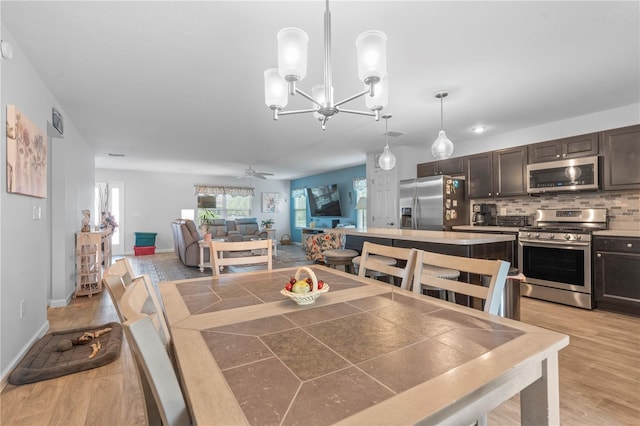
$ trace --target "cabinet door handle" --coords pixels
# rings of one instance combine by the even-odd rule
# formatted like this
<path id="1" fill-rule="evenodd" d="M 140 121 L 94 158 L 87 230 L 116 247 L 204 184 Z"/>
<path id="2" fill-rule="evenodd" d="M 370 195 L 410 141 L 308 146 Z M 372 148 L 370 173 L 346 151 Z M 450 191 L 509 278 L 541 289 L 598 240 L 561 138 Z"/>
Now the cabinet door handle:
<path id="1" fill-rule="evenodd" d="M 557 153 L 556 158 L 560 158 L 560 155 L 558 154 Z"/>
<path id="2" fill-rule="evenodd" d="M 487 194 L 490 196 L 493 194 L 491 192 Z"/>
<path id="3" fill-rule="evenodd" d="M 633 244 L 631 243 L 627 243 L 626 247 L 628 248 L 632 248 L 633 246 Z"/>
<path id="4" fill-rule="evenodd" d="M 601 253 L 597 253 L 596 256 L 597 258 L 601 258 L 602 256 L 602 254 Z"/>

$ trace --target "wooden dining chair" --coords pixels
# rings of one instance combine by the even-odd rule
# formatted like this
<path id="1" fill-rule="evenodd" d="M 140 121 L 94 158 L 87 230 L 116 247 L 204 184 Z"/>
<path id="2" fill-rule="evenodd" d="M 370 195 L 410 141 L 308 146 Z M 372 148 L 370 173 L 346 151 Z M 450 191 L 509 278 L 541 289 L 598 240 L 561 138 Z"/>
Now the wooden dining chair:
<path id="1" fill-rule="evenodd" d="M 172 354 L 170 347 L 171 340 L 163 309 L 155 290 L 148 275 L 144 275 L 135 279 L 126 289 L 120 301 L 120 305 L 124 319 L 127 321 L 144 313 L 150 317 L 156 333 L 164 344 L 167 353 Z"/>
<path id="2" fill-rule="evenodd" d="M 136 364 L 140 370 L 138 376 L 145 400 L 147 420 L 148 424 L 179 425 L 190 425 L 190 418 L 182 390 L 171 360 L 168 355 L 163 349 L 164 344 L 156 332 L 152 318 L 148 315 L 140 313 L 123 322 L 123 327 L 129 344 L 136 359 Z"/>
<path id="3" fill-rule="evenodd" d="M 127 258 L 121 258 L 116 260 L 113 264 L 109 265 L 104 274 L 117 275 L 121 277 L 125 287 L 131 284 L 134 279 L 138 277 L 134 273 L 131 265 Z"/>
<path id="4" fill-rule="evenodd" d="M 481 299 L 485 302 L 483 311 L 496 315 L 498 314 L 500 307 L 510 263 L 505 261 L 480 259 L 448 255 L 418 250 L 413 279 L 414 280 L 413 291 L 421 294 L 424 288 L 437 288 Z M 488 286 L 445 279 L 427 272 L 426 268 L 433 267 L 448 268 L 471 274 L 470 276 L 477 276 L 486 277 L 490 280 Z"/>
<path id="5" fill-rule="evenodd" d="M 417 250 L 413 249 L 389 246 L 376 244 L 365 240 L 359 262 L 358 277 L 364 277 L 370 274 L 370 271 L 374 271 L 401 279 L 401 288 L 406 289 L 410 288 L 414 270 Z M 384 258 L 402 260 L 406 262 L 404 267 L 389 264 Z"/>
<path id="6" fill-rule="evenodd" d="M 238 265 L 266 263 L 268 270 L 272 270 L 272 239 L 257 239 L 254 240 L 238 242 L 214 241 L 210 241 L 210 257 L 214 276 L 219 276 L 223 267 L 230 265 Z"/>
<path id="7" fill-rule="evenodd" d="M 124 317 L 122 312 L 120 303 L 123 295 L 126 289 L 123 280 L 120 275 L 114 274 L 104 274 L 102 280 L 103 285 L 107 290 L 111 299 L 119 318 L 121 323 L 125 321 L 125 317 Z"/>

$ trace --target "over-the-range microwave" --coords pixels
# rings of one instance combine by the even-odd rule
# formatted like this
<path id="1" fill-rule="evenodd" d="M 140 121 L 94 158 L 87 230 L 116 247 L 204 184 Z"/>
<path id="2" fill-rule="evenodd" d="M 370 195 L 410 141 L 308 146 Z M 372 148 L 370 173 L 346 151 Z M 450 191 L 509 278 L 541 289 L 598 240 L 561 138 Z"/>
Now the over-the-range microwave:
<path id="1" fill-rule="evenodd" d="M 599 189 L 599 156 L 587 157 L 531 164 L 527 164 L 527 183 L 528 193 L 563 192 L 570 191 L 595 190 Z"/>

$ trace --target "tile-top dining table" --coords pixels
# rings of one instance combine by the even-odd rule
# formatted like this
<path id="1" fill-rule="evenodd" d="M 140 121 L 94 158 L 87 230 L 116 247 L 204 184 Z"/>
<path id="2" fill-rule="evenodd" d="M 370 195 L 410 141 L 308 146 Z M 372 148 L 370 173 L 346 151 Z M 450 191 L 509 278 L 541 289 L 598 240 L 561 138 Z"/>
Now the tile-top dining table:
<path id="1" fill-rule="evenodd" d="M 272 424 L 429 424 L 470 424 L 514 395 L 520 394 L 521 424 L 559 424 L 558 351 L 568 344 L 569 336 L 400 289 L 392 285 L 317 265 L 310 269 L 331 288 L 311 305 L 301 306 L 279 293 L 295 272 L 296 268 L 267 270 L 159 283 L 178 369 L 193 422 L 199 425 Z"/>

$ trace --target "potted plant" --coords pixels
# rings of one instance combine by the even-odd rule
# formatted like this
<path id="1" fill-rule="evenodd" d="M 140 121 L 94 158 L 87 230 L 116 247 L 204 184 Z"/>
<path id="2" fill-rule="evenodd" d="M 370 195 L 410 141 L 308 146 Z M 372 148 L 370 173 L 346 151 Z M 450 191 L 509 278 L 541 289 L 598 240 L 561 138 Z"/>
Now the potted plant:
<path id="1" fill-rule="evenodd" d="M 200 210 L 199 213 L 200 225 L 200 229 L 203 234 L 207 234 L 209 230 L 209 225 L 211 225 L 213 220 L 214 218 L 215 220 L 215 215 L 212 211 L 208 210 Z"/>
<path id="2" fill-rule="evenodd" d="M 270 229 L 273 227 L 274 221 L 274 220 L 270 218 L 271 219 L 262 220 L 261 223 L 261 227 L 264 229 Z"/>

